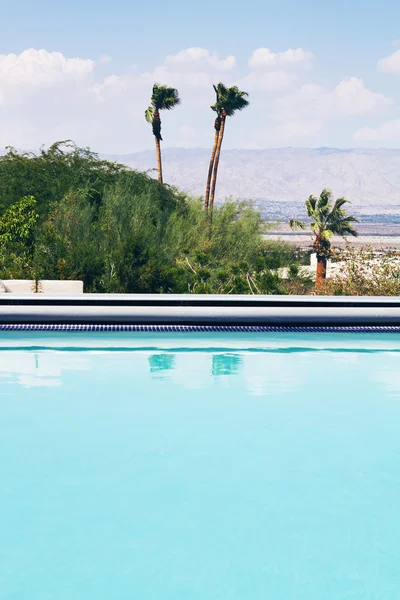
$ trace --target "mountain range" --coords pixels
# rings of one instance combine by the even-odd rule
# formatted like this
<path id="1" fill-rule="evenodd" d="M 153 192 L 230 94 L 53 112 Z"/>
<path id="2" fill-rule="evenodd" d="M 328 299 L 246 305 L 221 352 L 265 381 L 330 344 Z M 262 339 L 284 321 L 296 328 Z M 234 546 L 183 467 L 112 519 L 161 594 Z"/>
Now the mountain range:
<path id="1" fill-rule="evenodd" d="M 223 200 L 228 197 L 253 200 L 270 214 L 293 214 L 293 208 L 303 211 L 305 199 L 311 194 L 318 195 L 324 187 L 330 188 L 336 197 L 344 196 L 352 202 L 354 208 L 365 214 L 376 215 L 390 213 L 400 219 L 400 149 L 377 149 L 355 148 L 346 149 L 328 148 L 289 148 L 268 149 L 222 149 L 217 188 L 217 200 Z M 210 157 L 210 149 L 200 148 L 167 148 L 162 150 L 164 177 L 165 182 L 196 196 L 203 196 Z M 148 171 L 151 176 L 157 177 L 155 153 L 152 149 L 130 154 L 100 154 L 101 158 L 115 161 L 141 171 Z M 0 155 L 5 153 L 5 149 L 0 149 Z"/>
<path id="2" fill-rule="evenodd" d="M 358 148 L 346 149 L 324 148 L 279 148 L 260 150 L 246 149 L 222 150 L 217 190 L 217 199 L 221 200 L 227 197 L 256 200 L 261 204 L 272 202 L 302 203 L 310 194 L 318 195 L 324 187 L 330 188 L 336 197 L 345 196 L 356 206 L 365 209 L 373 207 L 391 211 L 400 208 L 400 149 L 368 149 Z M 210 149 L 167 148 L 163 150 L 164 180 L 171 185 L 176 186 L 196 196 L 203 196 L 210 155 Z M 126 155 L 102 155 L 102 158 L 111 159 L 139 170 L 150 170 L 155 168 L 155 154 L 152 150 Z M 151 175 L 156 176 L 156 171 L 150 171 Z"/>

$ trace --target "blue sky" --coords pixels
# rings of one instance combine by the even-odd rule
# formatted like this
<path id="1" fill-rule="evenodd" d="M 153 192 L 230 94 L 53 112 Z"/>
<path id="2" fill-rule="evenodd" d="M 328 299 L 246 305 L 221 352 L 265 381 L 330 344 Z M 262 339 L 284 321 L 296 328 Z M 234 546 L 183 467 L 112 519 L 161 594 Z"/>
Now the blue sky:
<path id="1" fill-rule="evenodd" d="M 227 128 L 226 145 L 232 147 L 315 146 L 379 146 L 398 147 L 400 143 L 400 22 L 400 3 L 386 1 L 339 0 L 333 3 L 304 0 L 232 2 L 225 11 L 209 0 L 194 2 L 179 0 L 144 2 L 76 0 L 67 2 L 20 0 L 0 0 L 0 146 L 36 147 L 61 138 L 72 137 L 80 144 L 87 144 L 102 152 L 123 153 L 152 147 L 152 139 L 143 115 L 154 79 L 178 87 L 183 105 L 163 118 L 165 146 L 207 146 L 212 136 L 212 116 L 209 106 L 213 99 L 212 82 L 225 81 L 229 84 L 237 84 L 250 93 L 251 106 L 233 119 Z"/>

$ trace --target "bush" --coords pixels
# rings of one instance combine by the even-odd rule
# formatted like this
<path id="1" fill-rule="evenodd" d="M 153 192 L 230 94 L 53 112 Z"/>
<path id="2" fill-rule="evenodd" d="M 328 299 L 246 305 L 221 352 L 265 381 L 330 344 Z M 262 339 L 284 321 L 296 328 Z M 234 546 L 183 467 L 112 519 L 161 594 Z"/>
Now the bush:
<path id="1" fill-rule="evenodd" d="M 271 261 L 268 248 L 261 236 L 259 215 L 245 204 L 230 202 L 215 209 L 211 228 L 199 201 L 185 198 L 171 189 L 164 188 L 149 178 L 145 185 L 137 186 L 135 177 L 106 189 L 99 211 L 91 203 L 86 192 L 70 193 L 54 207 L 42 228 L 36 244 L 36 266 L 41 278 L 71 279 L 83 279 L 86 291 L 96 291 L 122 293 L 285 293 L 285 288 L 277 274 L 272 272 L 270 264 L 276 264 L 276 257 Z M 161 200 L 156 190 L 167 191 L 167 198 Z"/>
<path id="2" fill-rule="evenodd" d="M 54 203 L 58 202 L 71 191 L 86 189 L 93 203 L 100 203 L 104 188 L 108 185 L 115 183 L 120 175 L 128 171 L 126 167 L 112 162 L 99 159 L 98 155 L 85 148 L 80 148 L 70 141 L 55 142 L 48 150 L 42 149 L 38 154 L 19 152 L 13 148 L 8 148 L 8 152 L 4 156 L 0 156 L 0 215 L 10 206 L 25 196 L 34 196 L 37 203 L 37 210 L 40 216 L 46 216 Z"/>
<path id="3" fill-rule="evenodd" d="M 90 204 L 86 191 L 68 193 L 60 202 L 55 205 L 48 219 L 43 225 L 38 235 L 35 250 L 35 265 L 36 275 L 38 279 L 83 280 L 87 292 L 101 292 L 100 280 L 104 270 L 104 245 L 100 236 L 99 225 L 96 215 L 96 208 Z"/>
<path id="4" fill-rule="evenodd" d="M 341 268 L 340 273 L 327 280 L 319 292 L 320 294 L 335 295 L 358 296 L 396 296 L 400 295 L 400 256 L 392 252 L 388 253 L 381 257 L 375 258 L 370 248 L 355 249 L 347 247 L 341 257 Z"/>
<path id="5" fill-rule="evenodd" d="M 0 279 L 13 278 L 33 278 L 35 273 L 34 262 L 35 233 L 39 216 L 36 211 L 36 200 L 31 195 L 23 198 L 7 209 L 0 219 Z"/>
<path id="6" fill-rule="evenodd" d="M 42 279 L 82 279 L 86 292 L 138 293 L 233 293 L 254 294 L 291 293 L 291 287 L 300 285 L 296 270 L 299 259 L 292 247 L 281 242 L 264 242 L 261 215 L 249 203 L 229 201 L 214 208 L 211 220 L 204 212 L 201 200 L 190 198 L 170 186 L 164 185 L 146 175 L 107 161 L 102 161 L 88 149 L 80 149 L 70 142 L 58 142 L 46 151 L 42 150 L 39 155 L 21 154 L 12 149 L 0 161 L 0 223 L 0 276 Z M 282 282 L 275 269 L 293 264 L 290 282 Z M 36 193 L 36 199 L 26 194 Z"/>

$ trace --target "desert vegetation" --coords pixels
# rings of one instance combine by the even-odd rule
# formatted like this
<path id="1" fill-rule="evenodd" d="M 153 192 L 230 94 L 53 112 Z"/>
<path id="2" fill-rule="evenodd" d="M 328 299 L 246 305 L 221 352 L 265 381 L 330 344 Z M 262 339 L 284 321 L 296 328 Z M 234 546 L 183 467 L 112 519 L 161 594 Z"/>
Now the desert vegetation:
<path id="1" fill-rule="evenodd" d="M 350 237 L 357 235 L 356 218 L 347 212 L 349 201 L 344 198 L 333 199 L 332 191 L 324 188 L 318 197 L 312 195 L 305 201 L 306 221 L 290 220 L 292 229 L 308 229 L 317 261 L 314 283 L 301 267 L 308 261 L 309 255 L 284 242 L 268 240 L 268 226 L 250 202 L 230 200 L 215 204 L 216 188 L 222 146 L 227 118 L 249 106 L 248 94 L 234 86 L 214 85 L 215 101 L 211 108 L 215 114 L 213 143 L 208 171 L 205 175 L 205 198 L 194 198 L 164 183 L 161 150 L 161 113 L 178 107 L 181 100 L 177 89 L 156 83 L 153 87 L 149 107 L 144 113 L 155 140 L 158 180 L 112 161 L 103 160 L 88 148 L 79 148 L 71 140 L 57 142 L 37 153 L 20 152 L 11 147 L 0 159 L 0 279 L 81 279 L 87 292 L 295 294 L 310 293 L 388 295 L 398 294 L 400 277 L 397 257 L 389 256 L 380 261 L 372 260 L 369 251 L 347 249 L 343 256 L 343 270 L 327 281 L 327 261 L 337 258 L 332 242 L 334 236 Z"/>
<path id="2" fill-rule="evenodd" d="M 314 238 L 313 247 L 317 259 L 316 278 L 316 289 L 318 290 L 326 278 L 326 274 L 327 260 L 334 256 L 331 240 L 333 236 L 340 236 L 344 237 L 351 236 L 357 237 L 357 232 L 353 225 L 359 221 L 353 216 L 348 215 L 345 205 L 350 202 L 344 198 L 339 198 L 333 204 L 332 193 L 329 189 L 324 189 L 318 198 L 311 195 L 305 203 L 308 218 L 308 222 L 296 220 L 291 220 L 290 225 L 292 229 L 304 229 L 309 228 Z"/>
<path id="3" fill-rule="evenodd" d="M 400 255 L 395 252 L 388 252 L 378 258 L 371 247 L 356 249 L 348 245 L 340 257 L 340 270 L 332 277 L 324 281 L 319 288 L 319 294 L 326 295 L 369 296 L 400 296 Z"/>
<path id="4" fill-rule="evenodd" d="M 169 186 L 124 166 L 101 160 L 91 150 L 79 148 L 71 142 L 59 142 L 37 154 L 20 153 L 13 149 L 0 159 L 0 279 L 81 279 L 87 292 L 139 292 L 283 294 L 306 289 L 308 282 L 297 275 L 296 267 L 302 262 L 294 248 L 282 242 L 268 242 L 263 239 L 264 227 L 259 213 L 247 202 L 229 201 L 214 207 L 212 228 L 208 227 L 202 198 L 192 198 Z M 289 279 L 279 278 L 278 271 L 282 266 L 291 269 Z"/>

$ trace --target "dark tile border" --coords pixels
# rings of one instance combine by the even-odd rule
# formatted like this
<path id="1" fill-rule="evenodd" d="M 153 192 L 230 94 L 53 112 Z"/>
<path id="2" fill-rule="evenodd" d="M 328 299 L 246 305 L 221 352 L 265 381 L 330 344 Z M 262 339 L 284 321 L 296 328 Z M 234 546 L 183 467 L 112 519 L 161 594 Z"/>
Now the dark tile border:
<path id="1" fill-rule="evenodd" d="M 223 325 L 219 326 L 205 325 L 137 325 L 133 324 L 129 325 L 109 324 L 0 324 L 0 331 L 53 331 L 76 332 L 142 332 L 205 333 L 209 332 L 260 333 L 279 333 L 318 332 L 341 333 L 400 333 L 400 326 L 374 326 L 370 325 L 350 326 L 266 326 L 253 325 L 245 326 Z"/>

